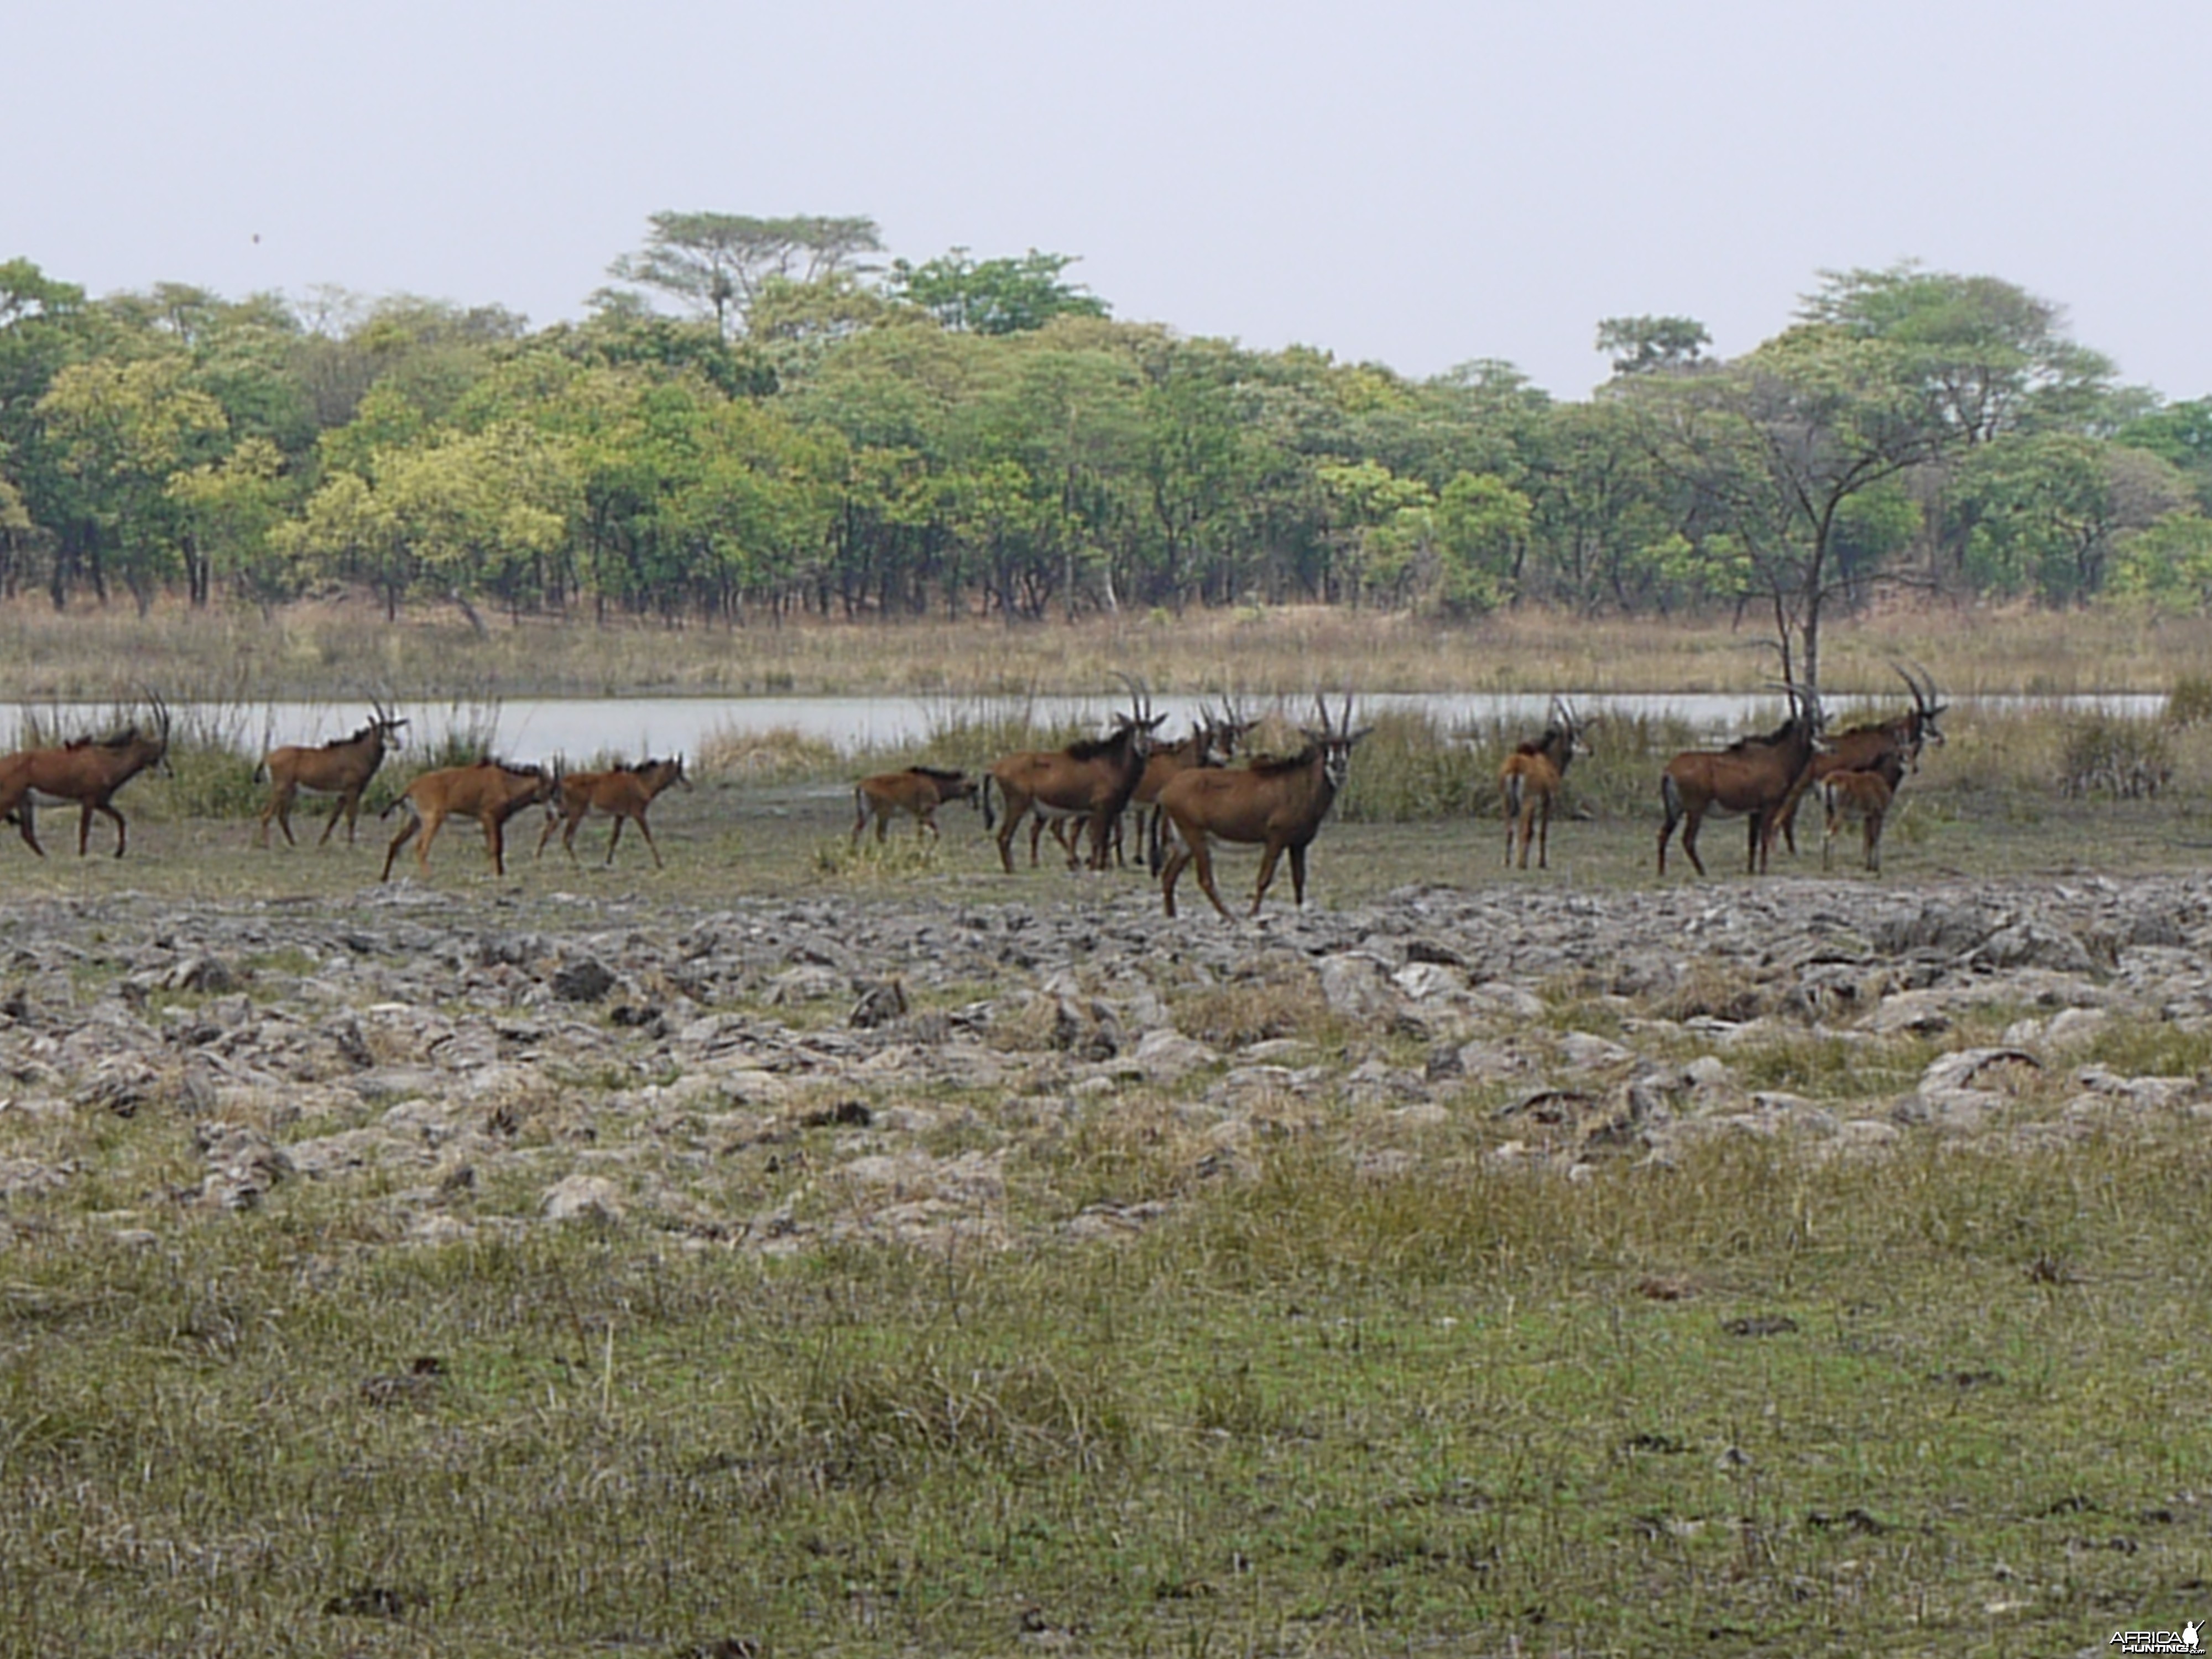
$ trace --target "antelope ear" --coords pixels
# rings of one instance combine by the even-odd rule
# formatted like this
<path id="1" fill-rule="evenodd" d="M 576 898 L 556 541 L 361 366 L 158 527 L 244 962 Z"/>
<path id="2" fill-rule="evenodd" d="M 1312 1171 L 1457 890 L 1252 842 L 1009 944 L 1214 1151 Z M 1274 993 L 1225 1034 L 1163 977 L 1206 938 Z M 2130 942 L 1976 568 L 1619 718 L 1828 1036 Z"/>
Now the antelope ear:
<path id="1" fill-rule="evenodd" d="M 1374 726 L 1362 727 L 1344 735 L 1342 740 L 1348 748 L 1376 730 Z"/>

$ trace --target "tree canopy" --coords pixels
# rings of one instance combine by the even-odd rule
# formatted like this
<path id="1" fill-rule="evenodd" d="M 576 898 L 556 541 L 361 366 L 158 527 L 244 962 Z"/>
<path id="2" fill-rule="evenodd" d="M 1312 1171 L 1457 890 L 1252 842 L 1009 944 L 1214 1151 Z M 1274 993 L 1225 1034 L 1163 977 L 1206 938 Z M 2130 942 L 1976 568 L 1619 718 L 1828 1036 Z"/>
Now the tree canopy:
<path id="1" fill-rule="evenodd" d="M 56 605 L 161 596 L 265 607 L 337 584 L 372 592 L 392 615 L 407 605 L 726 623 L 788 614 L 991 614 L 1015 620 L 1121 608 L 1323 602 L 1463 618 L 1521 604 L 1640 614 L 1724 606 L 1772 622 L 1805 678 L 1819 675 L 1821 627 L 1897 586 L 2042 605 L 2195 607 L 2212 601 L 2212 398 L 2168 404 L 2068 335 L 2059 307 L 1998 278 L 1899 266 L 1820 273 L 1788 329 L 1736 357 L 1715 356 L 1705 326 L 1681 315 L 1611 318 L 1596 328 L 1614 378 L 1585 402 L 1554 401 L 1508 364 L 1482 360 L 1425 380 L 1301 346 L 1271 352 L 1116 318 L 1054 252 L 889 260 L 870 218 L 659 213 L 584 320 L 535 329 L 505 308 L 330 290 L 231 299 L 177 283 L 96 299 L 21 258 L 0 265 L 0 593 L 43 589 Z"/>

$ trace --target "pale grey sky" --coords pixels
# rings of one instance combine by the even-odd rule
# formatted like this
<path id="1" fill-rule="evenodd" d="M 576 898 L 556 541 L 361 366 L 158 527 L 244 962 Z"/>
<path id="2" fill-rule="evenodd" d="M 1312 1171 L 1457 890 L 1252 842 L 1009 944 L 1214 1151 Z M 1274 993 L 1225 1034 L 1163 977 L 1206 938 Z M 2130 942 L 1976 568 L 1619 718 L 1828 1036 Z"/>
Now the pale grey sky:
<path id="1" fill-rule="evenodd" d="M 176 279 L 237 295 L 324 284 L 514 307 L 540 324 L 574 314 L 657 209 L 872 215 L 894 253 L 1063 252 L 1117 314 L 1271 348 L 1302 342 L 1421 376 L 1479 356 L 1508 359 L 1558 395 L 1580 398 L 1606 374 L 1591 341 L 1599 318 L 1651 312 L 1695 315 L 1731 355 L 1777 331 L 1820 270 L 1917 258 L 1939 269 L 2001 276 L 2066 307 L 2076 337 L 2175 399 L 2212 395 L 2209 7 L 2199 0 L 1862 0 L 1847 7 L 1711 0 L 1705 3 L 1126 0 L 1117 5 L 712 0 L 381 0 L 380 4 L 16 0 L 0 30 L 9 71 L 0 107 L 0 258 L 19 254 L 99 294 Z"/>

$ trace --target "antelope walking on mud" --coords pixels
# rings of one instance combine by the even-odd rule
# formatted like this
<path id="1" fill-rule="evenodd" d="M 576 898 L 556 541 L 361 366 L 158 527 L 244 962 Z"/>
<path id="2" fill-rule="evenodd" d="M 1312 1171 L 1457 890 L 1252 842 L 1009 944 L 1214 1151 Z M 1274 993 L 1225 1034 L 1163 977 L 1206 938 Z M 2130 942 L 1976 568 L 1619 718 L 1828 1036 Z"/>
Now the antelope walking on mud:
<path id="1" fill-rule="evenodd" d="M 990 786 L 996 784 L 1004 805 L 1004 822 L 997 827 L 996 839 L 1006 873 L 1014 873 L 1012 842 L 1022 818 L 1034 810 L 1042 817 L 1065 816 L 1086 818 L 1092 835 L 1091 868 L 1104 869 L 1112 823 L 1126 807 L 1143 774 L 1152 732 L 1166 716 L 1149 713 L 1149 700 L 1133 680 L 1131 713 L 1115 715 L 1113 728 L 1105 738 L 1082 741 L 1055 751 L 1026 751 L 1007 756 L 993 765 L 982 784 L 987 830 L 994 824 Z"/>
<path id="2" fill-rule="evenodd" d="M 1698 829 L 1705 817 L 1745 815 L 1748 821 L 1747 873 L 1759 873 L 1767 864 L 1777 816 L 1822 746 L 1823 718 L 1816 690 L 1786 684 L 1792 712 L 1781 727 L 1764 736 L 1741 738 L 1723 750 L 1684 751 L 1667 763 L 1661 786 L 1665 817 L 1657 839 L 1658 872 L 1664 875 L 1668 844 L 1678 823 L 1682 823 L 1682 848 L 1700 876 L 1706 872 L 1695 847 Z"/>
<path id="3" fill-rule="evenodd" d="M 349 737 L 313 747 L 287 745 L 270 751 L 256 768 L 255 781 L 266 777 L 271 785 L 270 797 L 259 812 L 254 846 L 266 848 L 272 817 L 290 846 L 298 845 L 289 825 L 290 809 L 299 790 L 337 797 L 316 846 L 325 845 L 342 814 L 347 825 L 349 847 L 355 844 L 356 820 L 362 793 L 379 769 L 387 751 L 401 749 L 398 730 L 410 723 L 379 702 L 374 703 L 374 719 Z"/>
<path id="4" fill-rule="evenodd" d="M 1945 738 L 1936 722 L 1948 707 L 1942 701 L 1931 673 L 1921 666 L 1917 680 L 1901 664 L 1892 664 L 1912 695 L 1914 707 L 1906 714 L 1887 721 L 1858 725 L 1824 737 L 1826 749 L 1815 758 L 1778 815 L 1778 827 L 1793 857 L 1796 852 L 1793 823 L 1803 793 L 1819 787 L 1831 775 L 1850 772 L 1884 771 L 1893 793 L 1905 775 L 1917 772 L 1923 746 L 1943 744 Z M 1893 769 L 1888 764 L 1893 757 L 1899 763 Z"/>
<path id="5" fill-rule="evenodd" d="M 1316 696 L 1322 727 L 1304 732 L 1304 744 L 1298 754 L 1279 759 L 1253 758 L 1244 767 L 1191 769 L 1170 779 L 1162 788 L 1159 805 L 1173 827 L 1178 843 L 1168 855 L 1161 876 L 1165 915 L 1175 916 L 1176 884 L 1185 865 L 1194 866 L 1200 887 L 1224 918 L 1234 920 L 1215 885 L 1209 839 L 1264 847 L 1251 913 L 1256 918 L 1281 856 L 1288 852 L 1297 905 L 1304 908 L 1306 853 L 1348 775 L 1351 750 L 1372 728 L 1351 729 L 1352 697 L 1347 693 L 1340 720 L 1332 727 L 1325 702 Z"/>
<path id="6" fill-rule="evenodd" d="M 936 807 L 949 801 L 977 799 L 978 782 L 962 771 L 917 765 L 896 772 L 876 775 L 860 781 L 854 788 L 856 818 L 851 836 L 856 847 L 869 820 L 874 818 L 878 843 L 884 842 L 890 820 L 897 812 L 907 812 L 917 819 L 917 839 L 939 835 L 933 816 Z"/>
<path id="7" fill-rule="evenodd" d="M 167 705 L 149 691 L 156 732 L 148 736 L 134 724 L 106 739 L 79 738 L 58 747 L 29 749 L 0 758 L 0 820 L 14 819 L 26 844 L 37 856 L 45 857 L 34 832 L 34 808 L 38 804 L 76 805 L 80 809 L 79 855 L 87 854 L 90 826 L 95 812 L 113 821 L 117 830 L 116 858 L 121 858 L 125 851 L 126 823 L 111 799 L 122 787 L 150 766 L 167 773 L 171 722 Z"/>
<path id="8" fill-rule="evenodd" d="M 421 832 L 416 855 L 424 878 L 428 877 L 428 849 L 447 817 L 471 817 L 483 826 L 495 874 L 503 875 L 503 825 L 507 819 L 526 806 L 552 800 L 559 790 L 560 775 L 539 767 L 514 766 L 488 758 L 470 766 L 428 771 L 414 779 L 381 816 L 404 806 L 409 817 L 390 844 L 380 880 L 388 880 L 393 862 L 403 846 Z"/>
<path id="9" fill-rule="evenodd" d="M 535 855 L 541 856 L 556 823 L 562 824 L 564 849 L 574 862 L 574 839 L 581 823 L 594 810 L 611 815 L 614 820 L 604 864 L 611 866 L 625 819 L 635 820 L 651 852 L 657 869 L 665 867 L 646 817 L 647 809 L 660 793 L 676 784 L 691 789 L 681 754 L 670 759 L 644 761 L 633 767 L 619 767 L 607 771 L 566 773 L 560 777 L 555 807 L 550 811 Z"/>
<path id="10" fill-rule="evenodd" d="M 1527 869 L 1532 822 L 1536 831 L 1539 868 L 1547 868 L 1548 826 L 1555 799 L 1573 758 L 1590 753 L 1584 736 L 1597 720 L 1580 721 L 1567 702 L 1554 696 L 1547 726 L 1539 738 L 1520 744 L 1502 766 L 1499 777 L 1505 823 L 1505 862 L 1512 866 L 1516 830 L 1519 840 L 1521 869 Z"/>

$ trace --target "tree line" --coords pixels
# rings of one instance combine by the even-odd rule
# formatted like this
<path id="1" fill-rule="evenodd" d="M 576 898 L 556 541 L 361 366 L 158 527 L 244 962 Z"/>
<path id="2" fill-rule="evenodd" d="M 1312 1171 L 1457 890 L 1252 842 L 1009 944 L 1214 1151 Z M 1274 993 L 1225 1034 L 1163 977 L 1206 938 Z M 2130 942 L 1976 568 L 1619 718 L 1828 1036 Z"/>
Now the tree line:
<path id="1" fill-rule="evenodd" d="M 888 261 L 869 219 L 655 214 L 641 248 L 615 261 L 585 320 L 534 329 L 508 310 L 328 291 L 232 300 L 182 283 L 95 299 L 22 258 L 0 265 L 0 593 L 45 590 L 52 601 L 276 605 L 339 583 L 402 605 L 734 623 L 794 615 L 1048 615 L 1311 601 L 1469 617 L 1517 603 L 1638 615 L 1754 607 L 1817 676 L 1820 620 L 1901 584 L 1959 596 L 2200 608 L 2212 594 L 2212 398 L 2170 403 L 2068 337 L 2057 307 L 2008 283 L 1914 265 L 1822 273 L 1783 333 L 1727 360 L 1694 319 L 1637 316 L 1598 325 L 1613 374 L 1586 401 L 1556 400 L 1494 360 L 1420 380 L 1300 346 L 1271 352 L 1115 319 L 1057 254 Z"/>

